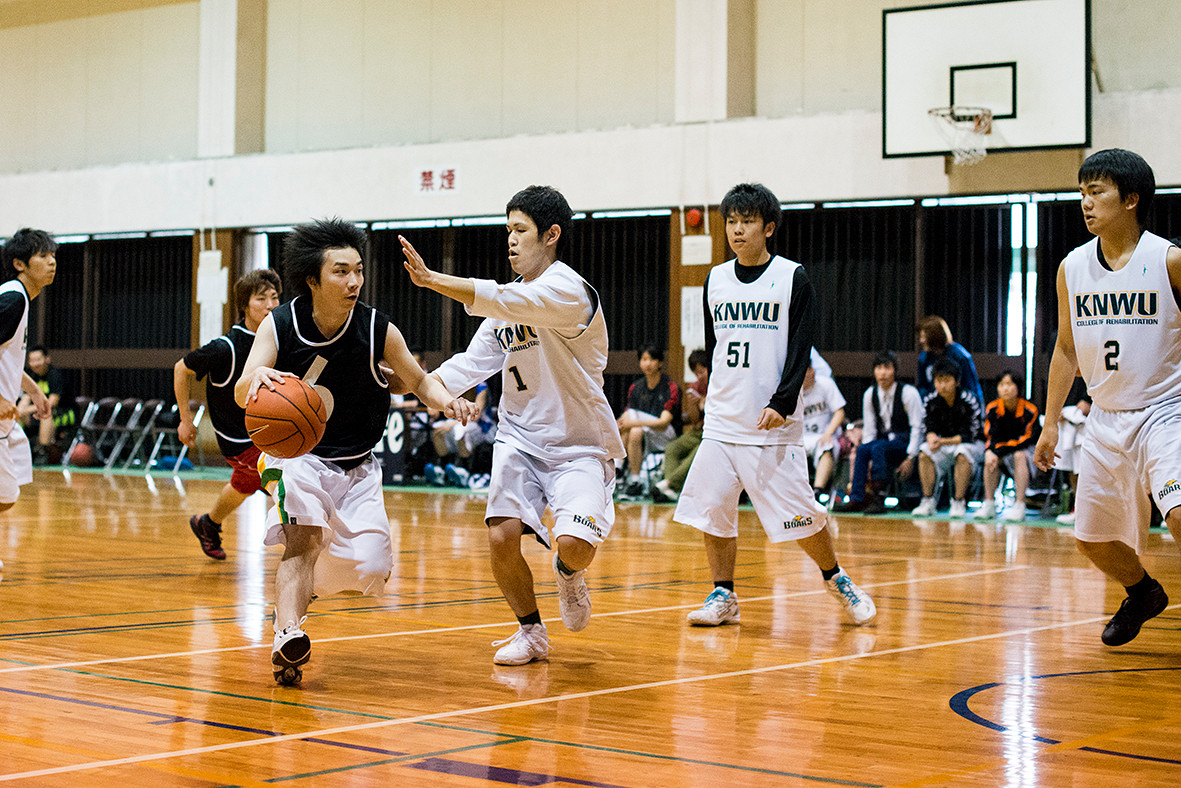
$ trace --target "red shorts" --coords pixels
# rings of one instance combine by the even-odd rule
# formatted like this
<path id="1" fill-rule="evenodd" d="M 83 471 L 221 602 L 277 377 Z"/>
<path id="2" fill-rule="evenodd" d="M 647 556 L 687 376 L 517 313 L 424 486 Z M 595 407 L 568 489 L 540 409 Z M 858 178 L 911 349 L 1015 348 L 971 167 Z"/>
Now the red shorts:
<path id="1" fill-rule="evenodd" d="M 262 489 L 261 481 L 257 463 L 262 452 L 255 446 L 251 446 L 239 454 L 225 458 L 227 462 L 233 469 L 230 484 L 235 491 L 247 495 Z"/>

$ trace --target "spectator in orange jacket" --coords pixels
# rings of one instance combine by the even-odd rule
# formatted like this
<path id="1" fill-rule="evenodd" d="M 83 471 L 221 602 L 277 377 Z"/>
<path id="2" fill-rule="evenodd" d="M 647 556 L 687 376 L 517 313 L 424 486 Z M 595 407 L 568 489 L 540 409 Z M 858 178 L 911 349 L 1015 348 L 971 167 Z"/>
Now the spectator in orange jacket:
<path id="1" fill-rule="evenodd" d="M 976 517 L 990 519 L 996 516 L 995 492 L 999 483 L 1002 465 L 1014 479 L 1016 496 L 1014 504 L 1004 510 L 1003 519 L 1016 522 L 1024 521 L 1026 512 L 1025 495 L 1030 475 L 1036 472 L 1033 463 L 1033 449 L 1040 434 L 1039 412 L 1035 405 L 1020 396 L 1021 382 L 1014 372 L 1004 371 L 997 383 L 998 398 L 987 404 L 984 428 L 986 443 L 984 466 L 984 501 Z"/>

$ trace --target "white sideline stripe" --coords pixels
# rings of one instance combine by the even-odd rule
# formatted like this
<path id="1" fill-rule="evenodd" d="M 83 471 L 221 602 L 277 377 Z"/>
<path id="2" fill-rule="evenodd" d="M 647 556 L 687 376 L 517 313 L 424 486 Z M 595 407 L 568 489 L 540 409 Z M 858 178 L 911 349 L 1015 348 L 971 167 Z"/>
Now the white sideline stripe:
<path id="1" fill-rule="evenodd" d="M 36 665 L 15 666 L 0 668 L 0 675 L 38 671 L 68 669 L 162 659 L 181 658 L 271 648 L 269 644 L 260 644 L 187 651 Z M 496 623 L 375 633 L 315 639 L 315 644 L 325 643 L 456 632 L 514 626 L 517 622 L 494 622 Z M 878 588 L 923 582 L 958 579 L 1018 570 L 1029 568 L 1022 565 L 961 573 L 883 582 L 861 586 L 863 588 Z M 687 605 L 679 605 L 593 614 L 591 618 L 600 618 L 648 614 L 697 608 L 700 602 Z M 756 597 L 744 597 L 741 602 L 750 603 L 778 599 L 786 599 L 826 594 L 825 589 Z M 559 621 L 559 616 L 544 620 L 550 624 Z"/>
<path id="2" fill-rule="evenodd" d="M 643 683 L 619 687 L 428 714 L 249 740 L 245 741 L 106 760 L 4 775 L 0 775 L 1 782 L 177 758 L 308 738 L 322 738 L 355 732 L 487 713 L 565 701 L 716 680 L 755 675 L 805 667 L 812 667 L 878 656 L 884 656 L 1024 635 L 1106 621 L 1109 616 L 1101 616 L 1067 622 L 990 634 L 843 656 L 823 658 L 729 672 Z M 1177 609 L 1180 605 L 1173 605 L 1166 609 Z"/>

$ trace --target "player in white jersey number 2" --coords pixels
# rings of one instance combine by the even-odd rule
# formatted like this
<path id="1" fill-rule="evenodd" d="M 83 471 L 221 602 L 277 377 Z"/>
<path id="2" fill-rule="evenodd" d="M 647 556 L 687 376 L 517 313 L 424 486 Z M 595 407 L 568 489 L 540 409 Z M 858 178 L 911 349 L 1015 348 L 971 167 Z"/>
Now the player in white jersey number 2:
<path id="1" fill-rule="evenodd" d="M 1158 507 L 1176 543 L 1181 537 L 1181 368 L 1181 249 L 1143 228 L 1156 189 L 1153 171 L 1140 155 L 1121 149 L 1108 149 L 1089 155 L 1078 172 L 1086 228 L 1097 237 L 1067 255 L 1057 272 L 1058 334 L 1050 365 L 1044 431 L 1035 448 L 1035 463 L 1045 471 L 1053 467 L 1062 406 L 1077 373 L 1084 379 L 1093 403 L 1079 459 L 1075 535 L 1080 551 L 1110 578 L 1124 586 L 1128 594 L 1101 634 L 1103 643 L 1119 647 L 1135 638 L 1144 624 L 1168 607 L 1168 597 L 1158 581 L 1147 574 L 1139 556 L 1146 546 L 1151 504 Z"/>
<path id="2" fill-rule="evenodd" d="M 745 489 L 766 532 L 773 542 L 796 541 L 820 569 L 827 588 L 853 624 L 867 624 L 877 615 L 874 603 L 838 565 L 824 509 L 815 502 L 809 480 L 803 438 L 801 390 L 810 361 L 813 322 L 813 290 L 802 265 L 770 253 L 766 247 L 781 218 L 778 198 L 761 184 L 740 184 L 728 192 L 721 203 L 727 239 L 737 258 L 711 269 L 704 290 L 706 348 L 712 362 L 709 396 L 702 441 L 687 478 L 673 518 L 702 531 L 714 585 L 703 606 L 687 615 L 689 624 L 711 626 L 740 621 L 734 584 L 740 492 Z"/>
<path id="3" fill-rule="evenodd" d="M 455 356 L 432 373 L 451 391 L 464 391 L 499 371 L 503 384 L 486 513 L 493 575 L 520 625 L 516 634 L 496 644 L 495 664 L 518 665 L 547 658 L 549 638 L 537 606 L 532 574 L 520 547 L 525 534 L 550 547 L 550 533 L 541 521 L 547 504 L 553 513 L 554 569 L 562 621 L 573 632 L 588 625 L 592 610 L 584 573 L 613 526 L 614 459 L 625 454 L 615 418 L 602 389 L 608 348 L 606 324 L 596 291 L 558 256 L 572 229 L 572 212 L 565 198 L 551 187 L 531 186 L 516 194 L 506 206 L 509 261 L 518 279 L 510 283 L 451 276 L 432 271 L 406 239 L 401 239 L 412 282 L 465 304 L 468 313 L 485 317 L 465 352 Z"/>

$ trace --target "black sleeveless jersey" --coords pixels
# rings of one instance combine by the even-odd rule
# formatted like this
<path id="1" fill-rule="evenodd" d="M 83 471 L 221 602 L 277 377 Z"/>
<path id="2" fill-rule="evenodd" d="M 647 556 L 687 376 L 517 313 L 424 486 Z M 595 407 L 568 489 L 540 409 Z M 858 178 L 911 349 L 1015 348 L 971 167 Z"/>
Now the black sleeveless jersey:
<path id="1" fill-rule="evenodd" d="M 322 440 L 311 452 L 316 456 L 352 467 L 368 456 L 381 439 L 386 425 L 390 402 L 387 382 L 377 366 L 383 356 L 389 318 L 359 301 L 343 326 L 332 339 L 325 339 L 313 321 L 311 298 L 300 296 L 272 311 L 278 349 L 275 369 L 303 376 L 318 355 L 328 362 L 316 382 L 332 392 L 334 408 Z"/>
<path id="2" fill-rule="evenodd" d="M 196 374 L 197 381 L 208 376 L 207 395 L 208 409 L 219 447 L 224 456 L 235 456 L 253 445 L 244 425 L 245 411 L 234 401 L 234 388 L 241 375 L 256 335 L 240 324 L 232 327 L 229 332 L 190 352 L 183 359 L 185 366 Z"/>

